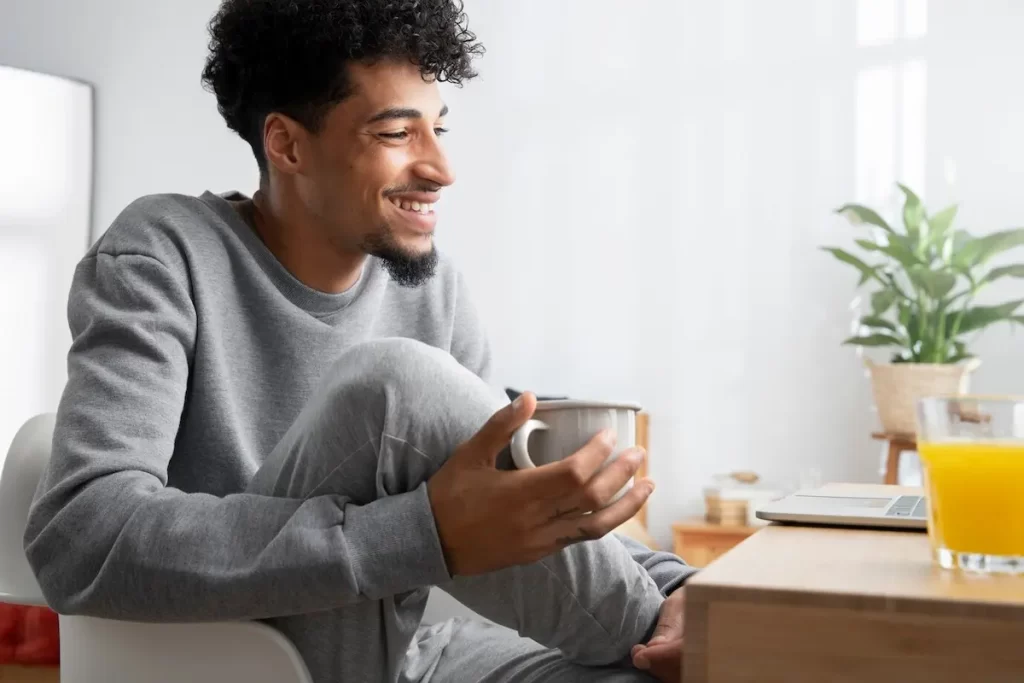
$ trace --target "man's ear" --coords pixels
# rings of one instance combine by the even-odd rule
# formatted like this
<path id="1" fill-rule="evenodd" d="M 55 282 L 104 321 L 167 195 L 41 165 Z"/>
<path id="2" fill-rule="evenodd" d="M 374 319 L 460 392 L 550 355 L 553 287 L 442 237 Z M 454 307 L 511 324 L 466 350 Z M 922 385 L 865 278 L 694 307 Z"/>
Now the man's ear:
<path id="1" fill-rule="evenodd" d="M 279 172 L 291 175 L 301 173 L 306 163 L 305 154 L 307 147 L 306 143 L 309 133 L 299 122 L 285 115 L 278 113 L 272 113 L 265 118 L 263 130 L 264 151 L 269 165 L 275 167 Z"/>

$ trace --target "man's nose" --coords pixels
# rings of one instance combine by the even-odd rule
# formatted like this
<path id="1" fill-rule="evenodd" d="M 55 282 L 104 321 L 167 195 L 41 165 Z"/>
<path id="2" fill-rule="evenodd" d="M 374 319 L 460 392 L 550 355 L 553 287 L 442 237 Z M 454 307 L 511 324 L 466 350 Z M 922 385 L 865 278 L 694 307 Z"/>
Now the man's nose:
<path id="1" fill-rule="evenodd" d="M 455 180 L 455 174 L 438 139 L 435 137 L 426 144 L 421 158 L 417 163 L 414 169 L 417 176 L 443 187 L 453 184 Z"/>

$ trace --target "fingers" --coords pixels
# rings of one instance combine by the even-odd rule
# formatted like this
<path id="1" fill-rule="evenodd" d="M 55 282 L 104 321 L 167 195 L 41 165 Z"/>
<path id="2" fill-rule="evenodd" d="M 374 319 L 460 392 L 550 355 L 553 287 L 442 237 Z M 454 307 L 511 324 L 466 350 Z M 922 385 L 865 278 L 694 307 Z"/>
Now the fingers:
<path id="1" fill-rule="evenodd" d="M 629 482 L 641 465 L 645 454 L 642 448 L 637 447 L 625 450 L 614 462 L 596 472 L 582 487 L 574 479 L 572 484 L 558 491 L 558 496 L 554 499 L 550 514 L 552 518 L 575 518 L 587 513 L 603 508 Z"/>
<path id="2" fill-rule="evenodd" d="M 632 651 L 632 662 L 639 669 L 648 671 L 661 681 L 680 681 L 682 667 L 683 643 L 682 639 L 676 639 L 649 646 L 635 646 Z"/>
<path id="3" fill-rule="evenodd" d="M 486 464 L 494 465 L 498 455 L 508 444 L 514 432 L 531 418 L 536 408 L 536 397 L 530 392 L 525 392 L 510 404 L 495 412 L 488 420 L 463 446 L 463 450 L 470 457 Z"/>
<path id="4" fill-rule="evenodd" d="M 615 445 L 615 434 L 610 430 L 602 430 L 588 441 L 580 450 L 558 462 L 540 467 L 527 473 L 531 488 L 541 498 L 565 500 L 571 503 L 570 508 L 578 503 L 577 494 L 586 486 L 612 453 Z"/>
<path id="5" fill-rule="evenodd" d="M 653 491 L 654 483 L 648 479 L 644 479 L 639 482 L 615 503 L 595 512 L 572 519 L 561 519 L 551 522 L 551 527 L 557 546 L 562 547 L 575 543 L 600 538 L 616 528 L 636 514 Z"/>
<path id="6" fill-rule="evenodd" d="M 633 477 L 643 461 L 645 453 L 642 448 L 636 447 L 625 451 L 613 462 L 593 476 L 580 493 L 580 507 L 587 512 L 597 510 L 605 506 Z"/>

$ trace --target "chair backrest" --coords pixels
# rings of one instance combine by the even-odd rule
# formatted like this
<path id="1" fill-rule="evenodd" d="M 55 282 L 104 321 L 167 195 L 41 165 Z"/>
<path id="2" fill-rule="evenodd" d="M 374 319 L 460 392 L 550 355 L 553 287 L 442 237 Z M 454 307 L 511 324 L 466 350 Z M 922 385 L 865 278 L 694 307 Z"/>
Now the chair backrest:
<path id="1" fill-rule="evenodd" d="M 202 624 L 169 624 L 124 622 L 77 616 L 60 616 L 62 680 L 71 683 L 96 683 L 143 680 L 159 683 L 220 683 L 227 680 L 244 680 L 250 683 L 313 683 L 308 670 L 294 646 L 284 635 L 261 623 L 229 622 Z M 45 605 L 42 593 L 24 554 L 23 540 L 28 514 L 37 486 L 50 457 L 56 415 L 47 414 L 35 417 L 25 423 L 14 438 L 0 475 L 0 602 L 30 605 Z"/>
<path id="2" fill-rule="evenodd" d="M 23 425 L 14 438 L 0 472 L 0 602 L 29 605 L 46 605 L 37 581 L 26 559 L 23 547 L 23 539 L 30 506 L 40 479 L 50 457 L 55 418 L 54 414 L 44 414 L 32 418 Z"/>

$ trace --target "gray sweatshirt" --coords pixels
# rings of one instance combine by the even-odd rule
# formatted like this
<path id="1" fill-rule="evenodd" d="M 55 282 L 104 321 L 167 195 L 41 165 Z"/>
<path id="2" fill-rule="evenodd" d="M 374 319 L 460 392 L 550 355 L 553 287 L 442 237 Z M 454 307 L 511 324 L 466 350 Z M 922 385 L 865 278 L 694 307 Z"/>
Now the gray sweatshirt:
<path id="1" fill-rule="evenodd" d="M 449 580 L 425 488 L 359 507 L 330 494 L 301 500 L 245 494 L 246 486 L 292 422 L 340 351 L 363 340 L 391 336 L 413 338 L 451 353 L 462 364 L 485 379 L 489 369 L 489 349 L 459 273 L 442 257 L 436 276 L 419 288 L 399 288 L 371 258 L 356 285 L 341 294 L 323 294 L 300 283 L 275 258 L 228 201 L 231 196 L 206 193 L 200 197 L 165 195 L 142 198 L 127 208 L 77 266 L 67 309 L 73 342 L 68 361 L 68 381 L 58 411 L 53 453 L 26 530 L 26 552 L 49 604 L 62 613 L 154 621 L 252 619 L 313 612 L 362 599 L 375 599 Z M 629 549 L 666 593 L 692 571 L 676 558 L 631 544 Z M 298 584 L 311 590 L 280 590 Z"/>

